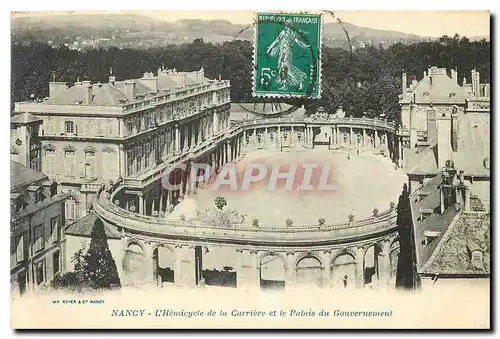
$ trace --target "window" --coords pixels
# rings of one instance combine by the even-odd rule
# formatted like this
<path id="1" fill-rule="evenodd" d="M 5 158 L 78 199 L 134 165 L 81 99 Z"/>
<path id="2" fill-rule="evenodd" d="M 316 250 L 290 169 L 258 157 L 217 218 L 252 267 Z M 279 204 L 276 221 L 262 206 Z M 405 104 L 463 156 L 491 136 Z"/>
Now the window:
<path id="1" fill-rule="evenodd" d="M 128 176 L 132 175 L 134 170 L 133 165 L 133 160 L 134 162 L 133 155 L 133 150 L 128 150 L 127 153 L 127 176 Z"/>
<path id="2" fill-rule="evenodd" d="M 136 122 L 137 126 L 137 132 L 140 132 L 142 129 L 142 117 L 138 117 L 140 118 L 137 118 Z"/>
<path id="3" fill-rule="evenodd" d="M 85 154 L 85 178 L 93 178 L 96 176 L 95 169 L 95 152 L 91 151 L 86 151 Z"/>
<path id="4" fill-rule="evenodd" d="M 42 189 L 38 189 L 35 193 L 35 203 L 39 203 L 39 202 L 43 201 L 43 200 L 45 197 L 43 193 Z"/>
<path id="5" fill-rule="evenodd" d="M 25 258 L 25 234 L 21 234 L 23 235 L 18 235 L 15 240 L 16 250 L 16 263 L 18 263 L 24 260 Z"/>
<path id="6" fill-rule="evenodd" d="M 53 254 L 53 263 L 54 277 L 60 270 L 60 251 L 55 251 Z"/>
<path id="7" fill-rule="evenodd" d="M 65 175 L 68 176 L 75 176 L 75 152 L 73 151 L 66 151 L 65 154 Z"/>
<path id="8" fill-rule="evenodd" d="M 136 172 L 140 172 L 142 168 L 142 146 L 138 146 L 136 150 Z"/>
<path id="9" fill-rule="evenodd" d="M 55 174 L 55 160 L 54 162 L 55 155 L 55 151 L 53 150 L 45 150 L 45 167 L 44 172 L 50 176 Z"/>
<path id="10" fill-rule="evenodd" d="M 50 223 L 51 229 L 50 227 L 51 233 L 51 237 L 52 243 L 56 242 L 60 240 L 60 216 L 56 216 L 58 217 L 51 218 Z"/>
<path id="11" fill-rule="evenodd" d="M 133 133 L 133 121 L 131 120 L 127 120 L 127 131 L 128 135 L 132 135 Z"/>
<path id="12" fill-rule="evenodd" d="M 145 165 L 144 163 L 145 168 L 149 167 L 150 151 L 150 144 L 149 142 L 145 144 L 144 153 L 144 157 Z"/>
<path id="13" fill-rule="evenodd" d="M 35 264 L 35 268 L 36 280 L 37 285 L 38 285 L 42 284 L 45 280 L 45 260 L 43 260 Z"/>
<path id="14" fill-rule="evenodd" d="M 74 197 L 70 197 L 66 200 L 65 205 L 65 207 L 66 219 L 71 220 L 77 219 L 76 218 L 76 202 Z"/>
<path id="15" fill-rule="evenodd" d="M 42 224 L 37 226 L 34 229 L 34 251 L 35 253 L 40 251 L 44 249 L 45 247 L 44 227 L 44 225 Z"/>
<path id="16" fill-rule="evenodd" d="M 65 124 L 65 132 L 69 134 L 73 134 L 74 132 L 74 123 L 71 121 L 66 121 Z"/>

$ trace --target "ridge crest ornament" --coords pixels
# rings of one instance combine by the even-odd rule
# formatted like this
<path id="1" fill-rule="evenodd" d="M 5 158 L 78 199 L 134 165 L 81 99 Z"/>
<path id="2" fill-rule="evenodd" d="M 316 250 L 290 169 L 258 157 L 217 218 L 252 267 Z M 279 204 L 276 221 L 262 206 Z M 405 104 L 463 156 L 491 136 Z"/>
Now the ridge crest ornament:
<path id="1" fill-rule="evenodd" d="M 322 31 L 322 14 L 292 13 L 256 13 L 256 20 L 254 42 L 253 97 L 302 98 L 317 99 L 321 97 L 321 53 Z"/>

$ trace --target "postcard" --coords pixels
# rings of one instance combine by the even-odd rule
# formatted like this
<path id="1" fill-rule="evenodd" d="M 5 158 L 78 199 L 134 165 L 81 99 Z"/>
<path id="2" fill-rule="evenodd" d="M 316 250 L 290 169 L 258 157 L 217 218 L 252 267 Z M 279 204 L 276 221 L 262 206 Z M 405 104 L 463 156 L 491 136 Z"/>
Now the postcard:
<path id="1" fill-rule="evenodd" d="M 11 12 L 10 219 L 11 327 L 18 329 L 404 329 L 490 329 L 491 278 L 490 153 L 491 72 L 490 15 L 489 11 L 301 11 L 164 12 Z"/>

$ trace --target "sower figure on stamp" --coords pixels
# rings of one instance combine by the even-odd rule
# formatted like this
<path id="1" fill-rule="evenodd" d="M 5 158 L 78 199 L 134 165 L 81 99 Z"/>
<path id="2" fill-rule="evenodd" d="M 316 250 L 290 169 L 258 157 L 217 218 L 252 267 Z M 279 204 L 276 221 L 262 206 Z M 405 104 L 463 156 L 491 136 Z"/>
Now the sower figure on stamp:
<path id="1" fill-rule="evenodd" d="M 309 45 L 300 40 L 300 36 L 296 31 L 292 29 L 292 24 L 290 19 L 286 20 L 284 29 L 280 32 L 278 36 L 269 47 L 267 50 L 267 54 L 271 56 L 278 56 L 278 83 L 283 84 L 280 89 L 284 89 L 288 86 L 298 87 L 301 91 L 303 87 L 303 82 L 306 78 L 306 74 L 298 68 L 292 64 L 292 51 L 294 43 L 295 43 L 304 48 L 309 48 Z"/>

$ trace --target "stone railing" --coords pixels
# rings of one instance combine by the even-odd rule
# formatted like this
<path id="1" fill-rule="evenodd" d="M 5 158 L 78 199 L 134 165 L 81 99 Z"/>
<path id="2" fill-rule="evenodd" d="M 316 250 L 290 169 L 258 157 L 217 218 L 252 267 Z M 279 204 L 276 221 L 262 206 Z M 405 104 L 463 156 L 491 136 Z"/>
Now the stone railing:
<path id="1" fill-rule="evenodd" d="M 356 128 L 370 128 L 376 127 L 384 129 L 394 133 L 396 129 L 395 123 L 377 119 L 367 118 L 337 118 L 325 120 L 315 120 L 311 118 L 304 118 L 298 119 L 278 117 L 276 118 L 270 118 L 254 120 L 245 120 L 232 123 L 239 127 L 256 127 L 272 125 L 288 125 L 292 124 L 327 125 L 333 124 L 337 125 L 348 126 Z"/>
<path id="2" fill-rule="evenodd" d="M 347 118 L 324 121 L 313 121 L 309 119 L 287 119 L 278 117 L 274 118 L 233 122 L 233 125 L 228 129 L 219 131 L 214 135 L 192 148 L 180 154 L 172 155 L 168 158 L 163 160 L 159 165 L 152 169 L 135 177 L 129 177 L 124 179 L 123 183 L 125 186 L 139 188 L 149 184 L 153 181 L 157 180 L 161 174 L 166 168 L 197 157 L 210 150 L 217 147 L 218 143 L 236 136 L 246 130 L 250 130 L 267 126 L 275 126 L 284 125 L 289 126 L 293 125 L 302 127 L 306 124 L 316 123 L 325 124 L 336 124 L 349 125 L 353 127 L 380 127 L 393 132 L 396 130 L 394 124 L 383 120 L 364 118 Z"/>
<path id="3" fill-rule="evenodd" d="M 196 221 L 169 220 L 168 218 L 161 218 L 143 215 L 128 211 L 111 203 L 109 192 L 102 192 L 94 208 L 97 213 L 104 219 L 118 227 L 135 232 L 141 232 L 160 237 L 180 237 L 194 240 L 233 241 L 285 244 L 294 244 L 335 242 L 349 240 L 363 239 L 369 236 L 375 236 L 385 234 L 396 230 L 396 210 L 392 209 L 362 220 L 321 225 L 279 226 L 252 226 L 251 221 L 238 224 L 233 224 L 229 227 L 225 227 Z"/>

